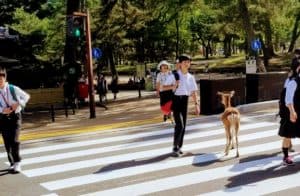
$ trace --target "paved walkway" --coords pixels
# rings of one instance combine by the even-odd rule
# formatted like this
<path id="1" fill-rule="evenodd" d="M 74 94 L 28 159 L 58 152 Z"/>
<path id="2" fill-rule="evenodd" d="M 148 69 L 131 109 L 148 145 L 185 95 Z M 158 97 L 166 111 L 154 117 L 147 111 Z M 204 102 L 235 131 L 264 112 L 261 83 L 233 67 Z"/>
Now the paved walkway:
<path id="1" fill-rule="evenodd" d="M 139 98 L 138 91 L 121 91 L 119 92 L 116 100 L 113 100 L 113 95 L 109 92 L 108 97 L 107 110 L 97 104 L 96 109 L 96 118 L 90 120 L 90 109 L 88 105 L 77 108 L 74 116 L 71 110 L 69 110 L 69 114 L 66 118 L 64 110 L 59 110 L 55 111 L 55 122 L 52 122 L 51 116 L 49 111 L 29 112 L 25 112 L 23 116 L 23 120 L 21 140 L 27 140 L 45 138 L 49 137 L 73 134 L 85 132 L 90 132 L 104 130 L 108 130 L 152 123 L 158 122 L 162 122 L 162 116 L 159 109 L 159 100 L 156 96 L 154 91 L 141 91 L 141 98 Z M 96 101 L 98 104 L 98 95 L 95 96 Z"/>

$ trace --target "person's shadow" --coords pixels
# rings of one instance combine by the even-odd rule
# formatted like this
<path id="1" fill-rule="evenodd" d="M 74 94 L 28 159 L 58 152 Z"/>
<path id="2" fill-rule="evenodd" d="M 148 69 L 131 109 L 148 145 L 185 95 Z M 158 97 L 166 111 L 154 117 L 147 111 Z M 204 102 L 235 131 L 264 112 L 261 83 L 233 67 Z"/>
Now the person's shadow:
<path id="1" fill-rule="evenodd" d="M 294 174 L 300 171 L 300 165 L 298 164 L 291 166 L 283 166 L 279 164 L 268 168 L 260 170 L 251 171 L 239 174 L 226 179 L 230 182 L 224 186 L 229 189 L 224 190 L 230 193 L 230 191 L 234 192 L 239 190 L 242 189 L 242 186 L 247 186 L 247 185 L 251 186 L 251 184 L 273 178 L 276 178 L 289 175 Z M 245 170 L 250 167 L 263 166 L 275 160 L 275 156 L 279 153 L 274 153 L 274 154 L 266 155 L 262 155 L 258 156 L 250 157 L 250 161 L 259 159 L 258 160 L 262 158 L 267 158 L 269 162 L 260 163 L 258 161 L 257 165 L 247 165 L 247 167 L 244 167 L 240 168 L 239 169 L 238 164 L 232 168 L 231 167 L 231 171 L 235 171 L 237 172 L 243 170 Z M 249 158 L 246 158 L 246 160 L 241 160 L 241 163 L 249 161 Z M 298 159 L 294 161 L 299 161 L 299 157 Z M 271 158 L 274 157 L 274 159 Z"/>
<path id="2" fill-rule="evenodd" d="M 15 174 L 11 171 L 13 170 L 6 169 L 2 169 L 4 170 L 0 170 L 0 176 L 8 175 L 9 174 Z"/>
<path id="3" fill-rule="evenodd" d="M 162 161 L 172 156 L 172 153 L 169 153 L 148 159 L 142 160 L 133 160 L 116 163 L 115 163 L 105 166 L 94 173 L 94 174 L 98 174 L 104 172 L 116 170 L 121 169 L 138 166 L 149 164 Z"/>

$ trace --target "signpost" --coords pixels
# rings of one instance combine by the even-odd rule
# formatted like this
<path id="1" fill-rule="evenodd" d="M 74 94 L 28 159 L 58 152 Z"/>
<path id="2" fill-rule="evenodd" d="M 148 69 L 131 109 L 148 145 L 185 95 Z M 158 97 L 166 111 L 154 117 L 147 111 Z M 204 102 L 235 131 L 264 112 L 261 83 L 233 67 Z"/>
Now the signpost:
<path id="1" fill-rule="evenodd" d="M 256 73 L 257 68 L 256 64 L 256 60 L 255 57 L 248 57 L 250 58 L 246 59 L 246 74 L 251 73 Z"/>
<path id="2" fill-rule="evenodd" d="M 259 39 L 256 39 L 251 42 L 251 46 L 252 50 L 255 50 L 253 51 L 258 52 L 261 48 L 261 43 Z"/>
<path id="3" fill-rule="evenodd" d="M 251 56 L 247 58 L 246 59 L 246 74 L 249 73 L 256 73 L 257 67 L 257 56 L 258 56 L 257 54 L 258 52 L 261 48 L 261 43 L 259 39 L 254 39 L 251 43 L 251 48 L 254 52 L 255 54 L 255 56 Z"/>
<path id="4" fill-rule="evenodd" d="M 100 59 L 102 57 L 102 53 L 101 49 L 97 48 L 93 48 L 92 51 L 92 57 L 95 59 Z"/>

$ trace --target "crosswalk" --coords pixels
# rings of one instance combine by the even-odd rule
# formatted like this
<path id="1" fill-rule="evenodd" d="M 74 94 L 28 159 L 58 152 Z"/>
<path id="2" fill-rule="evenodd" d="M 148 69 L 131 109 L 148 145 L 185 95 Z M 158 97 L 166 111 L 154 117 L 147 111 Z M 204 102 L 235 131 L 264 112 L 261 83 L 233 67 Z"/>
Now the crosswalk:
<path id="1" fill-rule="evenodd" d="M 274 194 L 279 195 L 286 191 L 294 192 L 300 185 L 300 166 L 286 167 L 282 166 L 281 139 L 277 136 L 278 124 L 274 119 L 274 115 L 261 115 L 255 116 L 243 117 L 239 136 L 240 157 L 236 159 L 234 149 L 228 156 L 224 156 L 225 136 L 224 129 L 218 118 L 201 118 L 190 121 L 186 131 L 183 149 L 184 153 L 182 157 L 176 158 L 171 156 L 173 129 L 171 125 L 157 124 L 146 127 L 136 127 L 132 130 L 127 130 L 109 133 L 83 135 L 79 137 L 61 138 L 33 143 L 23 144 L 21 153 L 23 158 L 22 163 L 22 175 L 43 188 L 48 195 L 192 195 L 270 195 Z M 6 162 L 6 156 L 1 147 L 0 162 Z M 300 163 L 300 154 L 294 153 L 294 160 Z M 296 140 L 292 142 L 296 149 L 300 142 Z"/>

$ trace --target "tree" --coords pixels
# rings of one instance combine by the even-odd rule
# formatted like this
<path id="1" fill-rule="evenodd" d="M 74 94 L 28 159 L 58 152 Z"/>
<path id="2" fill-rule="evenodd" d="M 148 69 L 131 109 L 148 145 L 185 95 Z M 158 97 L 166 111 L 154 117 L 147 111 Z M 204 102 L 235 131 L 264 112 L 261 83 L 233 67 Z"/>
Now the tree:
<path id="1" fill-rule="evenodd" d="M 196 38 L 201 44 L 205 49 L 205 58 L 207 59 L 209 58 L 209 54 L 212 54 L 212 43 L 219 40 L 217 33 L 218 29 L 216 23 L 217 25 L 217 21 L 216 14 L 214 14 L 212 10 L 205 9 L 205 11 L 203 11 L 193 17 L 190 22 L 190 28 L 192 32 Z"/>
<path id="2" fill-rule="evenodd" d="M 292 11 L 291 15 L 292 15 L 294 19 L 294 23 L 293 25 L 291 34 L 290 39 L 290 45 L 288 51 L 291 52 L 292 52 L 295 46 L 296 41 L 299 37 L 300 35 L 300 2 L 298 1 L 296 1 L 293 7 L 296 8 Z"/>

